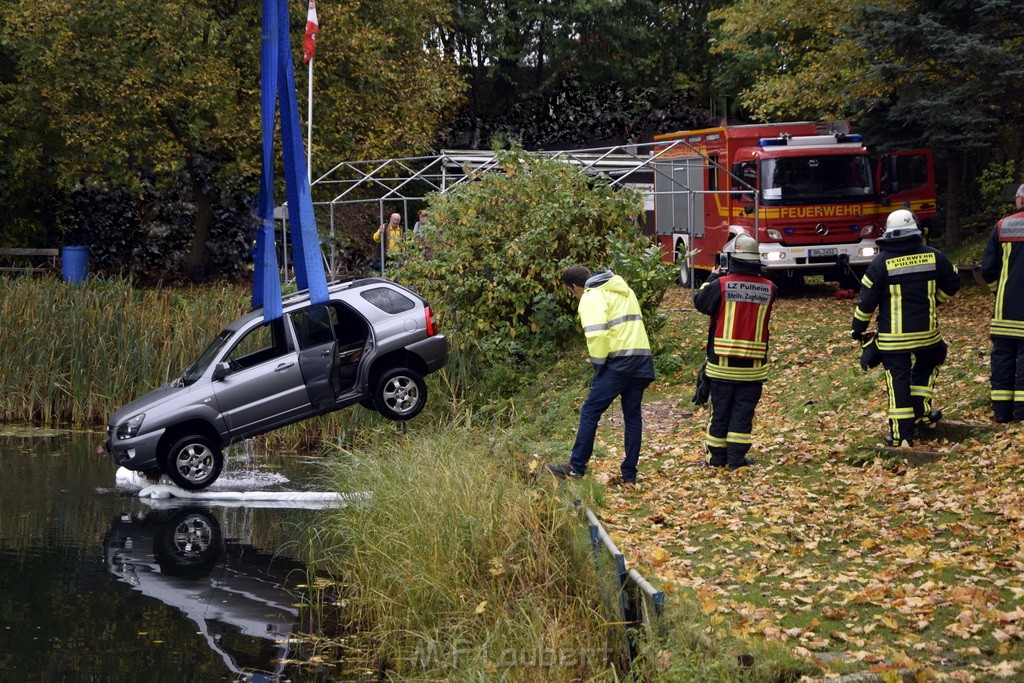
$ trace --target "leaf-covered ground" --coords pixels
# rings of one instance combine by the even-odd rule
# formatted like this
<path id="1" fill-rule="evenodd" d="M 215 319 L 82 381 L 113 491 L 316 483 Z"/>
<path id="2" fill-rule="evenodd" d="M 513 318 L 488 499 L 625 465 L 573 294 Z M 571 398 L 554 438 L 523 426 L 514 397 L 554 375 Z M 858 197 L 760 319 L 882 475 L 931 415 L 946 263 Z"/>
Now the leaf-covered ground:
<path id="1" fill-rule="evenodd" d="M 987 426 L 962 435 L 938 429 L 918 447 L 942 454 L 932 462 L 916 465 L 878 453 L 885 430 L 886 395 L 881 367 L 866 373 L 858 368 L 859 346 L 847 338 L 854 302 L 834 298 L 832 288 L 820 284 L 803 294 L 781 298 L 773 315 L 772 370 L 754 425 L 754 466 L 730 473 L 702 467 L 707 411 L 690 403 L 696 363 L 686 362 L 675 372 L 663 373 L 645 403 L 645 441 L 638 486 L 606 488 L 602 518 L 631 562 L 670 594 L 695 594 L 711 618 L 749 636 L 783 641 L 830 672 L 916 670 L 921 680 L 1024 679 L 1024 510 L 1020 425 L 993 427 L 988 413 L 988 323 L 992 298 L 978 286 L 969 286 L 940 310 L 941 327 L 951 350 L 937 382 L 935 403 L 947 420 Z M 708 318 L 689 310 L 689 290 L 672 288 L 662 306 L 683 359 L 701 356 Z M 609 412 L 599 433 L 601 451 L 592 464 L 595 478 L 604 483 L 617 471 L 621 445 L 618 415 Z"/>

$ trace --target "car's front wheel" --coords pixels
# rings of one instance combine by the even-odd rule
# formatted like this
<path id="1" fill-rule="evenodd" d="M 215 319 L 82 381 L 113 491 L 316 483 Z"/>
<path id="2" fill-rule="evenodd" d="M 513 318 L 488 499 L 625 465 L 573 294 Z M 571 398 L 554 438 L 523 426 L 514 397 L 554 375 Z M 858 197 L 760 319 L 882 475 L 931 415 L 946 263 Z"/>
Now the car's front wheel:
<path id="1" fill-rule="evenodd" d="M 373 398 L 374 406 L 380 414 L 389 419 L 396 421 L 403 421 L 411 419 L 420 413 L 425 405 L 427 397 L 427 387 L 420 374 L 408 368 L 396 368 L 386 372 L 380 377 L 375 386 Z"/>
<path id="2" fill-rule="evenodd" d="M 168 452 L 166 467 L 167 474 L 176 485 L 187 490 L 198 490 L 208 487 L 217 479 L 223 468 L 223 457 L 220 447 L 205 436 L 197 435 L 189 435 L 174 442 Z"/>

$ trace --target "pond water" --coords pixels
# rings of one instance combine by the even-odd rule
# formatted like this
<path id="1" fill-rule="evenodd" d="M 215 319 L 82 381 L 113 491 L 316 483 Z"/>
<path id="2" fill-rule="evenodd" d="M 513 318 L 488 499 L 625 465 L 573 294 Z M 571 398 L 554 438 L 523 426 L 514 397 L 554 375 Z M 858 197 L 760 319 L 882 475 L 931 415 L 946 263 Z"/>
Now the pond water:
<path id="1" fill-rule="evenodd" d="M 302 659 L 294 633 L 310 631 L 311 616 L 301 586 L 309 580 L 305 565 L 297 559 L 321 510 L 240 506 L 229 503 L 139 499 L 136 489 L 115 486 L 115 466 L 106 454 L 97 451 L 103 436 L 98 434 L 0 428 L 0 678 L 19 681 L 312 680 L 320 677 L 294 662 Z M 226 490 L 308 490 L 316 469 L 295 456 L 246 458 L 244 452 L 229 454 L 228 469 L 214 486 Z"/>

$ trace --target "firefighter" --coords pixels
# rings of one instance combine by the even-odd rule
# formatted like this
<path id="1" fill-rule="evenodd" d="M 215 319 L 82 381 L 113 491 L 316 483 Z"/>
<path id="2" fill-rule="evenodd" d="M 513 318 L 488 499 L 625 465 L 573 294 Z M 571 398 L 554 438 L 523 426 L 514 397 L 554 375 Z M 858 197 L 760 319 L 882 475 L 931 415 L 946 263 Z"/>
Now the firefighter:
<path id="1" fill-rule="evenodd" d="M 864 276 L 852 324 L 851 336 L 858 341 L 862 340 L 877 307 L 877 344 L 885 371 L 889 400 L 888 411 L 889 435 L 884 438 L 888 445 L 912 446 L 921 426 L 934 426 L 941 418 L 942 412 L 931 408 L 937 370 L 945 360 L 948 348 L 940 333 L 936 307 L 951 297 L 960 289 L 960 280 L 955 267 L 940 251 L 922 244 L 922 234 L 915 215 L 909 209 L 898 209 L 888 216 L 884 233 L 875 241 L 881 250 L 869 265 Z"/>
<path id="2" fill-rule="evenodd" d="M 984 253 L 981 266 L 982 277 L 996 296 L 990 329 L 992 343 L 991 360 L 991 397 L 993 417 L 996 422 L 1024 421 L 1024 184 L 1015 193 L 1016 212 L 998 221 L 991 234 Z"/>
<path id="3" fill-rule="evenodd" d="M 655 377 L 650 345 L 636 296 L 623 278 L 607 270 L 592 274 L 584 266 L 574 265 L 566 269 L 561 279 L 579 300 L 578 311 L 594 370 L 590 391 L 580 411 L 579 427 L 569 462 L 565 464 L 549 464 L 545 467 L 551 474 L 564 479 L 575 479 L 582 476 L 592 455 L 598 421 L 617 396 L 620 400 L 624 421 L 624 457 L 616 483 L 635 484 L 642 439 L 642 400 L 645 390 Z"/>
<path id="4" fill-rule="evenodd" d="M 726 273 L 717 264 L 708 279 L 694 295 L 695 308 L 710 317 L 707 347 L 706 375 L 710 383 L 711 416 L 705 439 L 709 454 L 707 465 L 735 469 L 754 463 L 747 455 L 752 443 L 752 428 L 754 415 L 768 372 L 769 321 L 777 290 L 776 286 L 762 275 L 758 243 L 749 235 L 738 235 L 734 242 L 734 249 L 729 255 Z"/>

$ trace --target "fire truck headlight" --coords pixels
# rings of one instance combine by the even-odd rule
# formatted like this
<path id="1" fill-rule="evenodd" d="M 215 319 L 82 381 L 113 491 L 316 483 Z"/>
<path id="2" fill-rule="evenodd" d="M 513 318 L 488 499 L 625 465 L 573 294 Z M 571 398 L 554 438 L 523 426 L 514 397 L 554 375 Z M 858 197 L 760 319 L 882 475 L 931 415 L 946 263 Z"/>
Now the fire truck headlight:
<path id="1" fill-rule="evenodd" d="M 860 256 L 865 257 L 874 257 L 878 252 L 878 248 L 873 246 L 869 247 L 864 247 L 860 248 L 859 252 Z"/>
<path id="2" fill-rule="evenodd" d="M 767 229 L 765 235 L 770 239 L 778 241 L 781 241 L 782 235 L 780 231 L 775 229 Z"/>
<path id="3" fill-rule="evenodd" d="M 785 257 L 785 253 L 780 251 L 772 251 L 762 255 L 762 257 L 766 257 L 769 262 L 774 261 L 782 261 Z"/>
<path id="4" fill-rule="evenodd" d="M 872 224 L 866 224 L 860 231 L 860 238 L 867 238 L 873 236 L 875 233 L 875 226 Z"/>

